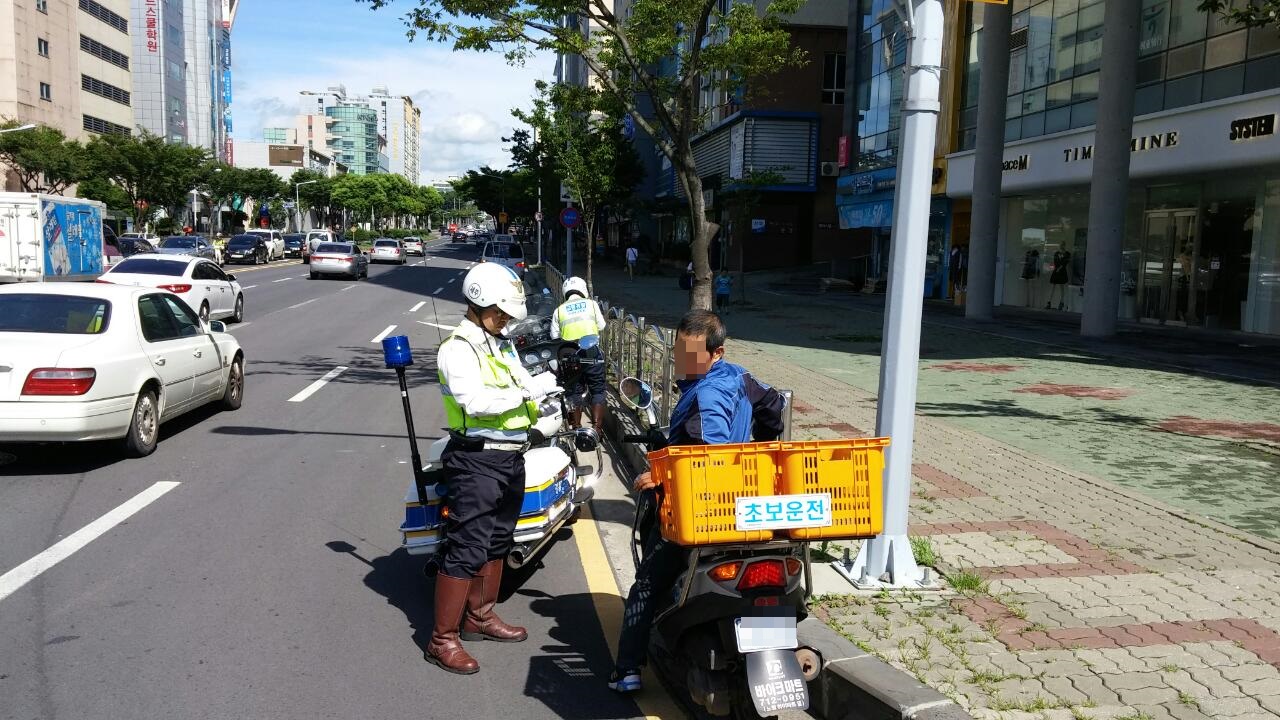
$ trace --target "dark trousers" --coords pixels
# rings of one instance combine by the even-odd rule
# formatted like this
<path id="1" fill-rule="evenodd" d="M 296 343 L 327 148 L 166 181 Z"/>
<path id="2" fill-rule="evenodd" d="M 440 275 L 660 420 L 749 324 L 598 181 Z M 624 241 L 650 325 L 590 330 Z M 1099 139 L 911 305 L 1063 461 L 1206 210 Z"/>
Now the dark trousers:
<path id="1" fill-rule="evenodd" d="M 606 370 L 603 362 L 587 365 L 585 371 L 585 378 L 591 405 L 597 405 L 604 404 L 606 395 Z M 601 349 L 598 345 L 580 352 L 585 358 L 597 361 L 603 361 L 604 357 Z"/>
<path id="2" fill-rule="evenodd" d="M 449 514 L 447 522 L 447 549 L 441 565 L 441 573 L 455 578 L 466 579 L 474 577 L 486 562 L 505 558 L 512 546 L 514 529 L 522 506 L 525 488 L 525 466 L 523 454 L 513 451 L 502 451 L 470 448 L 465 441 L 452 440 L 442 456 L 448 491 L 445 501 Z"/>
<path id="3" fill-rule="evenodd" d="M 623 670 L 638 669 L 646 663 L 648 643 L 656 610 L 669 604 L 669 596 L 676 582 L 687 563 L 686 551 L 680 546 L 663 539 L 655 522 L 646 533 L 642 558 L 625 603 L 616 667 Z"/>

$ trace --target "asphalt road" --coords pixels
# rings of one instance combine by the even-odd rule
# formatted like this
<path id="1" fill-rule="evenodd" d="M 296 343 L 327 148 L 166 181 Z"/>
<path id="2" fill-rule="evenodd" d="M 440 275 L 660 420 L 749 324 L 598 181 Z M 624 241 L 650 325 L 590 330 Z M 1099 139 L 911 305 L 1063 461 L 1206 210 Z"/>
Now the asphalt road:
<path id="1" fill-rule="evenodd" d="M 405 267 L 373 266 L 368 281 L 307 280 L 306 267 L 294 262 L 258 268 L 232 268 L 246 289 L 246 323 L 231 327 L 247 355 L 245 404 L 238 412 L 197 411 L 164 426 L 158 450 L 149 458 L 124 461 L 113 444 L 3 447 L 15 460 L 0 468 L 0 575 L 162 481 L 180 484 L 0 601 L 0 718 L 629 718 L 641 716 L 636 706 L 603 686 L 611 661 L 600 612 L 602 551 L 594 524 L 563 533 L 535 570 L 512 579 L 502 615 L 529 628 L 531 638 L 522 644 L 471 643 L 483 671 L 471 678 L 448 675 L 422 660 L 431 627 L 430 587 L 418 562 L 398 548 L 403 496 L 410 474 L 395 375 L 382 367 L 379 335 L 408 334 L 418 361 L 409 371 L 416 425 L 423 444 L 439 434 L 443 422 L 433 363 L 439 325 L 453 326 L 462 316 L 458 285 L 476 250 L 436 243 Z M 299 403 L 289 400 L 340 365 L 349 368 Z"/>

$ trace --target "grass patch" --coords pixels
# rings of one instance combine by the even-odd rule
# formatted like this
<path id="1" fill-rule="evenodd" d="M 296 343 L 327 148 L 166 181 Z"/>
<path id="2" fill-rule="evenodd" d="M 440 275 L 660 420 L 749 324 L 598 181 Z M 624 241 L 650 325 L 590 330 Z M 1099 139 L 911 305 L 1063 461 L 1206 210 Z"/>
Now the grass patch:
<path id="1" fill-rule="evenodd" d="M 1086 713 L 1082 709 L 1075 707 L 1071 707 L 1071 713 L 1074 720 L 1095 720 L 1092 716 Z"/>
<path id="2" fill-rule="evenodd" d="M 1136 712 L 1126 715 L 1116 716 L 1113 720 L 1153 720 L 1152 716 L 1142 711 L 1134 711 Z"/>
<path id="3" fill-rule="evenodd" d="M 873 609 L 874 614 L 882 618 L 887 618 L 890 614 L 889 609 L 883 605 L 876 605 Z"/>
<path id="4" fill-rule="evenodd" d="M 1011 615 L 1020 620 L 1027 620 L 1027 612 L 1023 606 L 1014 604 L 1010 604 L 1006 606 L 1010 614 Z"/>
<path id="5" fill-rule="evenodd" d="M 1180 704 L 1200 710 L 1200 706 L 1198 700 L 1190 694 L 1186 692 L 1180 692 L 1178 697 Z"/>
<path id="6" fill-rule="evenodd" d="M 1181 670 L 1179 666 L 1172 664 L 1164 664 L 1160 669 L 1164 672 L 1177 672 Z"/>
<path id="7" fill-rule="evenodd" d="M 988 582 L 978 574 L 967 570 L 961 570 L 947 577 L 947 579 L 952 588 L 959 592 L 967 594 L 984 594 L 988 592 Z"/>
<path id="8" fill-rule="evenodd" d="M 926 536 L 913 536 L 909 538 L 915 562 L 919 565 L 934 566 L 937 560 L 933 546 L 930 538 Z"/>

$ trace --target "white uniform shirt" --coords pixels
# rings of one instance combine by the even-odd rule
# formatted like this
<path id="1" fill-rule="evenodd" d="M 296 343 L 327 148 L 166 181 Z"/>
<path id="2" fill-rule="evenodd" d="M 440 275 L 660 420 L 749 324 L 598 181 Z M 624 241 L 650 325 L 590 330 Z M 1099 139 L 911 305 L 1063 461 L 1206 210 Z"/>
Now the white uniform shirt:
<path id="1" fill-rule="evenodd" d="M 445 342 L 438 351 L 437 366 L 445 385 L 468 416 L 497 415 L 519 407 L 528 399 L 543 397 L 546 393 L 523 366 L 509 342 L 495 338 L 470 320 L 464 318 L 455 332 L 464 342 L 457 339 Z M 510 370 L 517 387 L 504 389 L 485 386 L 480 360 L 472 346 L 501 360 Z M 527 432 L 468 428 L 466 435 L 506 441 L 523 442 Z"/>
<path id="2" fill-rule="evenodd" d="M 588 302 L 594 310 L 597 333 L 602 332 L 606 326 L 606 322 L 598 303 L 588 300 L 576 300 L 565 302 L 574 302 L 583 301 Z M 559 320 L 559 307 L 552 315 L 551 334 L 552 339 L 561 339 L 561 330 Z"/>

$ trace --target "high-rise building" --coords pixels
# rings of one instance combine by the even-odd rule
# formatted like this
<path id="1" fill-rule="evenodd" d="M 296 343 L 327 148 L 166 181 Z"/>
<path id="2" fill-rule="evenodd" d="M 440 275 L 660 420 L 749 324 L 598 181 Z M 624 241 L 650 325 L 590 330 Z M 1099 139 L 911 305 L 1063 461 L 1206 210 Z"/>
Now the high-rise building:
<path id="1" fill-rule="evenodd" d="M 15 2 L 11 0 L 0 2 L 0 117 L 57 127 L 70 137 L 87 137 L 89 133 L 128 133 L 133 125 L 131 106 L 129 0 L 80 0 L 78 7 L 70 2 Z"/>
<path id="2" fill-rule="evenodd" d="M 170 141 L 206 147 L 220 159 L 230 161 L 231 101 L 230 34 L 239 0 L 134 0 L 133 21 L 135 26 L 133 62 L 134 114 L 137 125 Z"/>
<path id="3" fill-rule="evenodd" d="M 375 88 L 369 96 L 348 95 L 345 86 L 337 85 L 322 91 L 301 91 L 299 98 L 299 115 L 296 126 L 298 141 L 333 151 L 342 163 L 348 165 L 353 173 L 394 172 L 415 183 L 419 183 L 421 111 L 409 97 L 391 95 L 386 88 Z"/>

